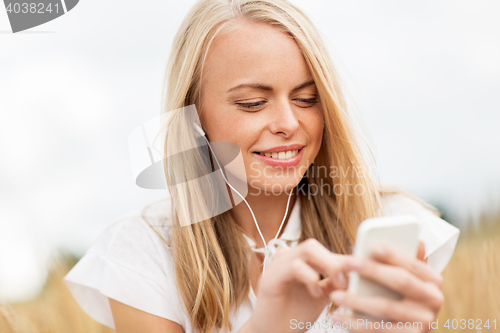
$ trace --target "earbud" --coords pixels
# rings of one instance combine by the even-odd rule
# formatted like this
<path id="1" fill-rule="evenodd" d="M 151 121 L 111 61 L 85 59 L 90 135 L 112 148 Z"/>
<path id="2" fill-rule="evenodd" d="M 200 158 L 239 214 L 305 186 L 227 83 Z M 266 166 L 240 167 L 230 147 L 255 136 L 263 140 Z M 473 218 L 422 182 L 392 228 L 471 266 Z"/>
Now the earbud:
<path id="1" fill-rule="evenodd" d="M 197 123 L 193 122 L 194 127 L 195 129 L 202 137 L 206 135 L 206 134 L 202 129 Z"/>

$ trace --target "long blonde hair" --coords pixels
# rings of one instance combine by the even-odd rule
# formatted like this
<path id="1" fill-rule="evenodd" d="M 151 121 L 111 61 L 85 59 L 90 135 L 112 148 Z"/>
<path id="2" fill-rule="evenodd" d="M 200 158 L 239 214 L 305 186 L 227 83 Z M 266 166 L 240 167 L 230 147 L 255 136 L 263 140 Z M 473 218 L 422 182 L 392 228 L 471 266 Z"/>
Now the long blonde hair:
<path id="1" fill-rule="evenodd" d="M 360 149 L 360 142 L 347 108 L 347 103 L 338 74 L 316 29 L 304 13 L 286 0 L 201 0 L 194 5 L 183 21 L 175 37 L 167 68 L 162 106 L 163 114 L 194 104 L 200 109 L 201 88 L 203 67 L 208 50 L 215 37 L 232 26 L 236 20 L 245 19 L 270 25 L 293 36 L 307 63 L 318 90 L 324 117 L 324 129 L 321 147 L 314 163 L 315 169 L 324 172 L 307 172 L 301 184 L 303 192 L 297 191 L 301 207 L 302 234 L 299 241 L 314 237 L 331 251 L 340 254 L 349 254 L 354 243 L 357 226 L 366 218 L 374 217 L 381 208 L 381 192 Z M 227 189 L 209 182 L 203 185 L 193 183 L 172 195 L 172 218 L 170 232 L 170 244 L 174 257 L 174 265 L 178 289 L 195 328 L 201 332 L 211 332 L 215 329 L 232 330 L 228 314 L 247 298 L 250 288 L 249 256 L 251 252 L 240 228 L 227 212 L 197 223 L 187 223 L 182 220 L 194 212 L 207 210 L 212 203 L 203 194 Z M 166 128 L 164 157 L 189 149 L 197 145 L 185 133 L 192 130 L 181 112 L 170 116 Z M 191 154 L 175 165 L 165 162 L 164 166 L 167 185 L 180 184 L 190 178 L 185 174 L 196 174 L 195 166 L 203 163 L 203 156 Z M 321 195 L 309 195 L 312 186 L 330 189 L 329 193 Z M 343 189 L 340 194 L 334 189 Z"/>

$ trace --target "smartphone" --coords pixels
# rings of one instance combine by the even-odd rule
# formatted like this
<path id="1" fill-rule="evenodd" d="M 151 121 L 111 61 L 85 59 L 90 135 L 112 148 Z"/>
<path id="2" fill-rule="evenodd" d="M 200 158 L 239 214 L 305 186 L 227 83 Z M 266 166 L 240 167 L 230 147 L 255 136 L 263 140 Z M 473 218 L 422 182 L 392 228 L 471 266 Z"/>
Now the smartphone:
<path id="1" fill-rule="evenodd" d="M 354 257 L 368 258 L 371 259 L 371 251 L 377 245 L 382 244 L 400 253 L 416 257 L 418 249 L 418 229 L 419 225 L 416 216 L 412 215 L 401 215 L 397 216 L 379 217 L 367 219 L 361 222 L 357 230 L 356 240 L 353 252 Z M 402 295 L 380 284 L 368 279 L 361 277 L 357 272 L 351 271 L 349 274 L 349 279 L 348 292 L 363 296 L 381 296 L 396 300 L 400 300 Z M 377 318 L 369 315 L 346 309 L 348 314 L 358 318 L 374 320 L 379 320 L 382 318 Z"/>

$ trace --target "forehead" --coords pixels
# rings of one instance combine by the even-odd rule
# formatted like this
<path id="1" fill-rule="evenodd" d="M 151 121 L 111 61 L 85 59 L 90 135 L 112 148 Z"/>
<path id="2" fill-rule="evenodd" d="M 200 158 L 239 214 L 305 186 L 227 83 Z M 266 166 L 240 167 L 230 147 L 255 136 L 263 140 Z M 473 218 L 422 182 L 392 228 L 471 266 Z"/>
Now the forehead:
<path id="1" fill-rule="evenodd" d="M 296 85 L 296 81 L 302 81 L 306 78 L 311 77 L 307 64 L 300 50 L 293 37 L 267 24 L 240 20 L 235 27 L 227 31 L 223 31 L 215 37 L 209 49 L 205 63 L 203 73 L 204 81 L 212 85 L 227 86 L 236 82 L 249 81 L 258 81 L 262 83 L 270 84 L 285 80 L 289 82 L 291 79 L 290 85 Z"/>

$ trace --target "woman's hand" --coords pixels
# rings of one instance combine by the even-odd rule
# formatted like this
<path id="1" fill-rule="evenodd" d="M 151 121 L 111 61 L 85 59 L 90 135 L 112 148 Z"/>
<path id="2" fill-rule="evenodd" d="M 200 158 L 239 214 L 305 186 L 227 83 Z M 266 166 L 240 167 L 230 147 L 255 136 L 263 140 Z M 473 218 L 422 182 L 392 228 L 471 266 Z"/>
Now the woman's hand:
<path id="1" fill-rule="evenodd" d="M 243 332 L 257 332 L 261 333 L 270 332 L 306 332 L 306 328 L 301 329 L 298 323 L 314 322 L 319 316 L 325 307 L 331 302 L 328 296 L 333 290 L 346 289 L 347 285 L 345 274 L 347 270 L 347 263 L 353 256 L 335 254 L 331 252 L 315 239 L 308 239 L 292 249 L 282 249 L 278 250 L 272 261 L 266 269 L 260 280 L 255 308 L 251 318 L 244 327 Z M 326 277 L 320 281 L 320 274 Z"/>
<path id="2" fill-rule="evenodd" d="M 444 300 L 441 290 L 443 278 L 424 263 L 422 244 L 420 244 L 418 259 L 398 253 L 386 247 L 378 247 L 371 253 L 375 260 L 365 259 L 360 259 L 357 266 L 355 260 L 350 261 L 351 268 L 362 276 L 375 281 L 403 295 L 402 299 L 398 301 L 380 297 L 366 297 L 350 294 L 343 291 L 332 292 L 330 296 L 332 301 L 339 305 L 343 305 L 353 310 L 384 319 L 382 326 L 382 321 L 372 321 L 371 326 L 366 320 L 358 325 L 354 324 L 357 319 L 353 317 L 337 313 L 331 318 L 351 332 L 430 332 L 429 323 L 435 321 Z M 388 322 L 393 327 L 388 328 Z"/>

